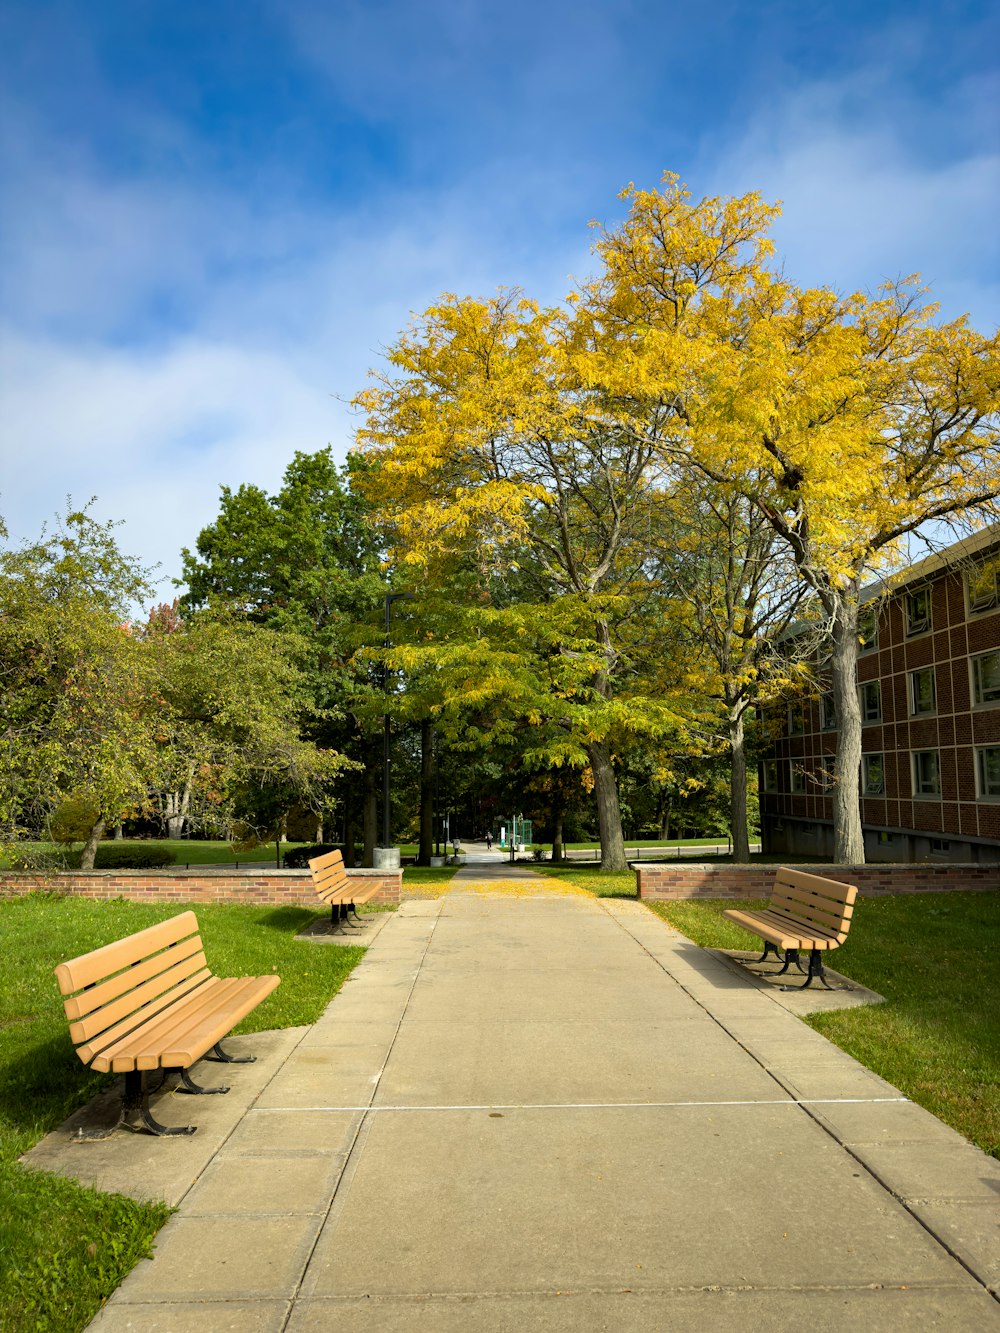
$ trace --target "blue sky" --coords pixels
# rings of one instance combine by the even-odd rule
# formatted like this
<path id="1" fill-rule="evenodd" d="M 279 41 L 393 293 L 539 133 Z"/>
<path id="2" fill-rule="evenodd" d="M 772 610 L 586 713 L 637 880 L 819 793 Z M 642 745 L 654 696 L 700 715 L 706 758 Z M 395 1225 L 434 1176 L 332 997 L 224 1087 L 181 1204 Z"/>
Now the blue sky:
<path id="1" fill-rule="evenodd" d="M 773 236 L 791 276 L 848 290 L 919 270 L 948 318 L 967 311 L 979 329 L 994 329 L 1000 308 L 1000 24 L 993 5 L 972 0 L 936 3 L 653 2 L 317 0 L 5 0 L 0 10 L 0 512 L 15 538 L 32 537 L 64 502 L 96 496 L 95 514 L 124 521 L 121 545 L 169 576 L 179 572 L 179 552 L 217 512 L 219 484 L 276 486 L 295 449 L 347 451 L 354 423 L 346 404 L 410 316 L 444 291 L 489 295 L 498 285 L 519 285 L 543 301 L 556 301 L 592 267 L 590 219 L 611 223 L 622 215 L 616 192 L 630 180 L 651 187 L 670 168 L 698 195 L 758 189 L 785 206 Z"/>

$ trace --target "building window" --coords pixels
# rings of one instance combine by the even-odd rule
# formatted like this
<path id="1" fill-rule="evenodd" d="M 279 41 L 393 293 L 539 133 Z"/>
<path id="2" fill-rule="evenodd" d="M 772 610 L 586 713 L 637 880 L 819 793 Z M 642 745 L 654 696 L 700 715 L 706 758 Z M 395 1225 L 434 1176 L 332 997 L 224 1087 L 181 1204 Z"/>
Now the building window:
<path id="1" fill-rule="evenodd" d="M 1000 746 L 991 746 L 977 749 L 976 758 L 978 794 L 981 799 L 1000 799 Z"/>
<path id="2" fill-rule="evenodd" d="M 945 855 L 949 853 L 951 848 L 951 844 L 949 840 L 937 838 L 930 838 L 930 852 L 934 855 Z"/>
<path id="3" fill-rule="evenodd" d="M 774 792 L 779 790 L 778 773 L 778 760 L 770 759 L 764 761 L 762 768 L 763 789 L 768 792 Z"/>
<path id="4" fill-rule="evenodd" d="M 863 723 L 873 723 L 881 720 L 881 690 L 879 681 L 868 681 L 860 686 L 859 693 L 861 715 Z"/>
<path id="5" fill-rule="evenodd" d="M 875 606 L 861 608 L 859 613 L 858 626 L 859 652 L 863 654 L 873 651 L 877 648 L 877 612 Z"/>
<path id="6" fill-rule="evenodd" d="M 885 781 L 884 758 L 883 754 L 869 754 L 862 757 L 862 771 L 863 791 L 864 795 L 879 795 L 885 792 Z"/>
<path id="7" fill-rule="evenodd" d="M 974 704 L 980 705 L 1000 701 L 1000 650 L 975 656 L 970 659 L 972 676 L 972 691 Z"/>
<path id="8" fill-rule="evenodd" d="M 935 750 L 926 751 L 914 752 L 912 756 L 913 780 L 913 793 L 915 797 L 941 797 L 940 761 L 939 753 Z"/>
<path id="9" fill-rule="evenodd" d="M 975 567 L 967 574 L 966 581 L 968 608 L 970 614 L 981 613 L 996 609 L 1000 604 L 1000 560 L 993 559 Z"/>
<path id="10" fill-rule="evenodd" d="M 927 667 L 910 673 L 910 706 L 911 714 L 915 716 L 933 713 L 936 709 L 936 695 L 935 672 L 933 667 Z"/>
<path id="11" fill-rule="evenodd" d="M 825 794 L 832 792 L 835 784 L 833 760 L 831 755 L 825 762 L 821 761 L 814 777 L 820 791 Z"/>
<path id="12" fill-rule="evenodd" d="M 879 846 L 892 846 L 895 841 L 894 835 L 884 830 L 880 830 L 877 835 L 877 842 Z"/>
<path id="13" fill-rule="evenodd" d="M 800 762 L 791 759 L 790 764 L 790 790 L 794 793 L 804 793 L 806 789 L 806 777 L 805 770 Z"/>
<path id="14" fill-rule="evenodd" d="M 837 730 L 837 720 L 833 692 L 826 692 L 821 695 L 820 704 L 821 726 L 822 730 L 827 731 Z"/>
<path id="15" fill-rule="evenodd" d="M 802 734 L 805 730 L 805 706 L 802 701 L 796 701 L 789 704 L 788 711 L 788 722 L 789 734 L 796 735 Z"/>
<path id="16" fill-rule="evenodd" d="M 907 595 L 906 600 L 906 629 L 907 635 L 914 635 L 925 632 L 931 628 L 931 600 L 929 587 L 923 587 Z"/>

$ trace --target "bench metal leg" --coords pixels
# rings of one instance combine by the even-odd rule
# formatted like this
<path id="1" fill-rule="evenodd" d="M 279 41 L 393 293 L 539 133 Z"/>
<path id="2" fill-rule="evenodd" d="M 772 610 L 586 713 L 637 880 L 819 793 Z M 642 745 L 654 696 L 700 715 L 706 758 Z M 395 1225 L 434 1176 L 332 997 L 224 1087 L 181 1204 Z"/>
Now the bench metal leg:
<path id="1" fill-rule="evenodd" d="M 331 923 L 334 931 L 338 933 L 360 929 L 351 924 L 348 915 L 348 904 L 341 902 L 331 906 Z"/>
<path id="2" fill-rule="evenodd" d="M 170 1127 L 162 1125 L 150 1113 L 148 1103 L 149 1093 L 144 1084 L 143 1071 L 130 1071 L 125 1074 L 125 1090 L 119 1123 L 120 1127 L 139 1133 L 145 1131 L 157 1136 L 167 1136 L 190 1135 L 196 1132 L 196 1126 L 186 1126 Z"/>
<path id="3" fill-rule="evenodd" d="M 775 961 L 782 962 L 779 948 L 769 941 L 764 941 L 764 950 L 760 958 L 752 959 L 750 961 L 756 964 L 766 963 L 773 953 Z"/>
<path id="4" fill-rule="evenodd" d="M 227 1063 L 251 1063 L 256 1062 L 256 1056 L 252 1055 L 238 1056 L 240 1057 L 233 1056 L 222 1048 L 221 1042 L 217 1042 L 210 1051 L 202 1058 L 209 1060 Z"/>
<path id="5" fill-rule="evenodd" d="M 835 989 L 827 982 L 824 968 L 822 963 L 820 950 L 813 948 L 810 953 L 808 972 L 805 982 L 794 986 L 787 985 L 782 987 L 783 990 L 799 990 L 809 988 L 816 977 L 826 989 L 831 991 Z"/>
<path id="6" fill-rule="evenodd" d="M 790 948 L 785 951 L 784 964 L 778 972 L 772 975 L 778 976 L 783 975 L 788 971 L 790 964 L 794 963 L 800 973 L 804 971 L 797 948 Z"/>
<path id="7" fill-rule="evenodd" d="M 194 1082 L 191 1078 L 187 1069 L 179 1069 L 180 1087 L 176 1090 L 200 1095 L 225 1094 L 230 1090 L 228 1086 L 204 1087 Z"/>

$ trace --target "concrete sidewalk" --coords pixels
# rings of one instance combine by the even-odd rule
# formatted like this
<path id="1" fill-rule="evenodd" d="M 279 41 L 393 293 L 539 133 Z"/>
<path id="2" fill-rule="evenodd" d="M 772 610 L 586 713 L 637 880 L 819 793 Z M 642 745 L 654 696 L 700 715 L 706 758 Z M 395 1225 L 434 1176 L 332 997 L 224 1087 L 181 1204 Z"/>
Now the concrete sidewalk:
<path id="1" fill-rule="evenodd" d="M 154 1260 L 141 1262 L 91 1326 L 101 1330 L 418 1330 L 653 1330 L 760 1329 L 1000 1329 L 1000 1166 L 824 1040 L 725 962 L 698 949 L 637 903 L 566 893 L 522 896 L 459 890 L 437 900 L 407 903 L 388 921 L 348 983 L 315 1027 L 289 1034 L 228 1135 L 207 1136 L 212 1158 L 183 1192 L 179 1210 L 159 1235 Z M 117 1137 L 99 1148 L 139 1152 L 154 1174 L 193 1149 L 201 1134 L 185 1142 Z M 228 1098 L 187 1099 L 177 1117 L 199 1120 Z"/>

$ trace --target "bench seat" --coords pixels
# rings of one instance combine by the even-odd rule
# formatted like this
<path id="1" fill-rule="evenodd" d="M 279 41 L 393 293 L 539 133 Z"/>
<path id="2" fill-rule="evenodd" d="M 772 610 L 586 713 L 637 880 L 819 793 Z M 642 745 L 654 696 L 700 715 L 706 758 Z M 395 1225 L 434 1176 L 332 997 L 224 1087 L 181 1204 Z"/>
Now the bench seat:
<path id="1" fill-rule="evenodd" d="M 192 1133 L 195 1128 L 171 1129 L 158 1125 L 149 1112 L 144 1073 L 157 1069 L 179 1073 L 186 1092 L 226 1092 L 227 1088 L 202 1089 L 192 1082 L 186 1071 L 204 1056 L 230 1063 L 252 1062 L 253 1057 L 233 1058 L 221 1049 L 221 1040 L 280 984 L 280 977 L 219 978 L 209 971 L 194 911 L 189 911 L 57 966 L 55 973 L 64 1001 L 71 1039 L 81 1060 L 95 1071 L 125 1074 L 126 1085 L 120 1125 L 130 1129 L 146 1129 L 153 1133 Z"/>
<path id="2" fill-rule="evenodd" d="M 382 884 L 379 880 L 367 881 L 349 877 L 344 866 L 342 854 L 338 849 L 312 859 L 308 863 L 314 889 L 318 897 L 330 907 L 332 927 L 338 932 L 355 928 L 350 924 L 349 912 L 359 921 L 356 904 L 367 902 L 381 891 Z"/>
<path id="3" fill-rule="evenodd" d="M 848 936 L 857 895 L 857 887 L 787 867 L 777 869 L 771 900 L 766 908 L 754 911 L 727 908 L 722 915 L 762 938 L 765 943 L 764 953 L 757 962 L 766 962 L 770 953 L 780 949 L 787 953 L 779 975 L 784 974 L 792 962 L 800 968 L 799 951 L 808 948 L 810 955 L 807 979 L 800 988 L 807 988 L 816 978 L 829 990 L 820 954 L 840 946 Z"/>

